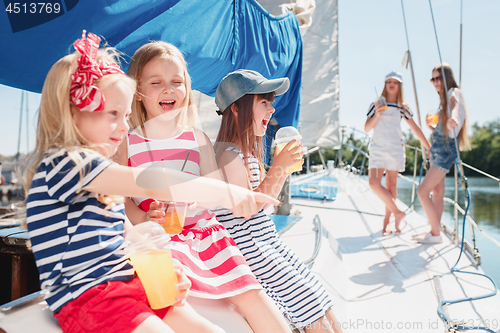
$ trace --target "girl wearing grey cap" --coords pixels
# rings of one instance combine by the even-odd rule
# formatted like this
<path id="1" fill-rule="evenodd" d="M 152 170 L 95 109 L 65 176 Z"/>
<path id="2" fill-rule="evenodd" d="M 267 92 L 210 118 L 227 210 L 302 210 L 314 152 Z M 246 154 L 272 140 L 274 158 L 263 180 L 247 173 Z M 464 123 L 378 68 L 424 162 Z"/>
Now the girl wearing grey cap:
<path id="1" fill-rule="evenodd" d="M 288 175 L 285 171 L 296 163 L 302 161 L 302 145 L 292 140 L 279 153 L 275 152 L 273 163 L 266 176 L 262 161 L 263 150 L 262 139 L 266 132 L 267 126 L 274 111 L 272 104 L 275 96 L 285 93 L 289 86 L 288 78 L 268 80 L 258 73 L 250 70 L 238 70 L 227 75 L 219 84 L 216 94 L 216 101 L 222 120 L 215 147 L 218 164 L 225 178 L 229 183 L 277 197 Z M 262 209 L 255 215 L 248 219 L 235 217 L 227 208 L 215 211 L 219 221 L 229 232 L 240 249 L 251 269 L 268 294 L 277 304 L 285 317 L 296 327 L 303 328 L 307 331 L 316 330 L 327 332 L 343 332 L 331 308 L 332 303 L 326 291 L 317 278 L 303 265 L 298 257 L 282 242 L 277 233 L 273 222 Z"/>
<path id="2" fill-rule="evenodd" d="M 421 143 L 428 151 L 430 146 L 419 126 L 413 121 L 411 112 L 403 97 L 402 77 L 400 73 L 394 71 L 385 76 L 385 83 L 382 95 L 388 103 L 385 105 L 379 101 L 372 103 L 369 108 L 365 125 L 365 132 L 375 129 L 370 144 L 369 173 L 369 184 L 372 189 L 386 205 L 385 214 L 383 221 L 382 233 L 387 234 L 393 232 L 387 229 L 392 213 L 395 218 L 395 231 L 399 233 L 401 231 L 399 227 L 406 214 L 398 208 L 395 203 L 397 196 L 397 174 L 405 170 L 405 150 L 400 123 L 401 119 L 404 118 Z M 385 172 L 385 188 L 381 184 L 381 180 Z"/>

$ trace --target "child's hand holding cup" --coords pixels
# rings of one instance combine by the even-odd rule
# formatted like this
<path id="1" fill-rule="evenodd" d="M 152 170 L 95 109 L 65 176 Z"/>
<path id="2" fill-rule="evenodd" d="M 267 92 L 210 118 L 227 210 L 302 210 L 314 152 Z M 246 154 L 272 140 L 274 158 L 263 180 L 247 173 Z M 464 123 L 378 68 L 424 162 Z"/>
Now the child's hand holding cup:
<path id="1" fill-rule="evenodd" d="M 292 145 L 291 149 L 299 144 L 300 144 L 302 136 L 300 134 L 297 129 L 291 126 L 281 128 L 277 131 L 275 139 L 277 153 L 278 155 L 289 142 L 294 139 L 296 140 L 296 143 Z M 302 161 L 299 161 L 285 171 L 288 173 L 291 173 L 297 171 L 302 171 Z"/>
<path id="2" fill-rule="evenodd" d="M 168 234 L 178 234 L 182 232 L 184 226 L 185 220 L 188 204 L 183 202 L 161 201 L 158 208 L 164 211 L 164 216 L 160 218 L 163 221 L 159 222 Z"/>
<path id="3" fill-rule="evenodd" d="M 132 230 L 128 231 L 126 239 L 129 244 L 125 249 L 132 261 L 135 270 L 144 287 L 149 302 L 152 309 L 160 309 L 174 304 L 179 302 L 178 295 L 184 292 L 185 286 L 181 285 L 181 290 L 176 288 L 179 283 L 178 276 L 174 269 L 171 252 L 169 246 L 170 237 L 166 234 L 164 229 L 156 222 L 144 222 L 133 227 Z"/>

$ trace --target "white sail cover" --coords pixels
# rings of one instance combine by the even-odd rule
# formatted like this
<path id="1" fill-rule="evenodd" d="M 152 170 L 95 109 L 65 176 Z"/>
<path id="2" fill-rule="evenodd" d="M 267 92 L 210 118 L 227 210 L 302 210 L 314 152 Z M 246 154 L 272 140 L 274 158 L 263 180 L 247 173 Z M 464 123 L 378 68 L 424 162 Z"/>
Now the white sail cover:
<path id="1" fill-rule="evenodd" d="M 300 115 L 299 130 L 303 138 L 303 144 L 310 147 L 317 146 L 335 148 L 340 148 L 339 115 L 339 81 L 338 40 L 338 11 L 337 0 L 299 0 L 292 4 L 283 2 L 283 0 L 259 0 L 260 4 L 273 15 L 279 15 L 293 6 L 301 25 L 301 33 L 303 41 L 303 59 L 301 109 Z M 220 117 L 215 114 L 216 107 L 213 98 L 196 91 L 195 97 L 199 108 L 200 122 L 200 128 L 214 141 L 220 125 Z"/>

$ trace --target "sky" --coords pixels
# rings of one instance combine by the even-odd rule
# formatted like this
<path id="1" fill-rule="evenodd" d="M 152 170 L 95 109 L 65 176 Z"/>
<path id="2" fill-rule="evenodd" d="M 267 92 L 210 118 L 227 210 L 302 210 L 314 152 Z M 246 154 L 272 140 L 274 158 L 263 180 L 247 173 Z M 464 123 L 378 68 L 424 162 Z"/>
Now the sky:
<path id="1" fill-rule="evenodd" d="M 385 75 L 394 70 L 401 72 L 403 76 L 405 98 L 413 112 L 418 125 L 415 98 L 410 70 L 401 65 L 404 54 L 408 49 L 402 11 L 401 0 L 338 0 L 340 107 L 339 119 L 341 124 L 363 130 L 368 105 L 376 99 L 375 88 L 380 95 L 383 88 Z M 477 123 L 481 125 L 500 118 L 498 99 L 498 82 L 500 78 L 500 0 L 463 0 L 463 9 L 462 89 L 466 103 L 469 124 Z M 439 104 L 438 96 L 430 81 L 432 67 L 440 62 L 428 0 L 403 0 L 422 122 L 425 114 L 436 110 Z M 451 64 L 458 82 L 460 58 L 460 30 L 461 0 L 432 0 L 432 6 L 443 61 Z M 0 85 L 0 105 L 2 117 L 0 121 L 0 155 L 9 156 L 17 153 L 21 99 L 21 90 Z M 20 152 L 25 153 L 35 147 L 36 111 L 40 101 L 40 94 L 28 93 L 28 119 L 26 119 L 26 101 L 25 97 L 20 146 Z M 405 133 L 409 128 L 403 120 L 402 127 Z M 1 52 L 16 52 L 2 47 Z M 430 131 L 424 127 L 424 134 L 429 137 Z"/>

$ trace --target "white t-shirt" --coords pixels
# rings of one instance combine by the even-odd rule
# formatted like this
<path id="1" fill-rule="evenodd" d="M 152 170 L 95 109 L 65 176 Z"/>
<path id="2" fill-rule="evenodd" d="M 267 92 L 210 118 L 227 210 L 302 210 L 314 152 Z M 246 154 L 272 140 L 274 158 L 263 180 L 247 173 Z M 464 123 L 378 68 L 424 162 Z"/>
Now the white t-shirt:
<path id="1" fill-rule="evenodd" d="M 450 101 L 453 96 L 459 106 L 458 115 L 458 127 L 457 127 L 453 130 L 448 130 L 448 136 L 451 138 L 459 137 L 458 136 L 463 126 L 465 119 L 465 108 L 464 103 L 463 96 L 461 92 L 458 88 L 453 88 L 449 89 L 447 94 L 448 100 L 449 103 Z M 451 111 L 451 103 L 450 105 L 450 109 L 446 111 L 448 111 L 448 119 L 452 117 L 449 111 Z M 440 105 L 439 111 L 441 111 L 441 107 Z"/>

